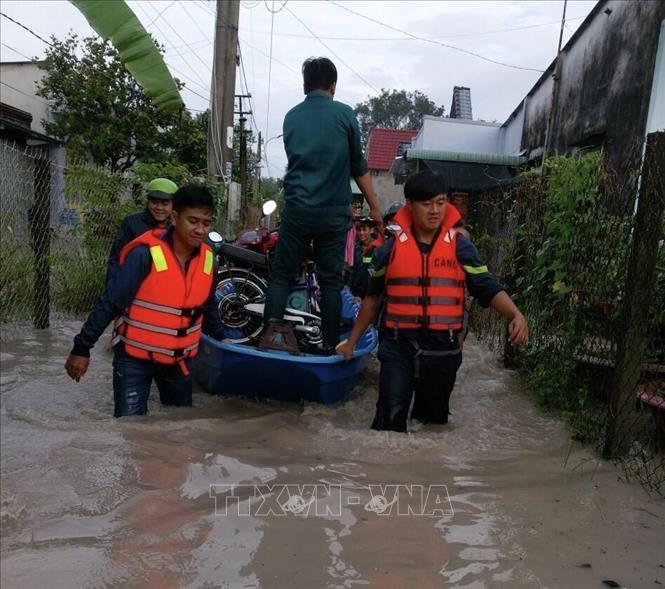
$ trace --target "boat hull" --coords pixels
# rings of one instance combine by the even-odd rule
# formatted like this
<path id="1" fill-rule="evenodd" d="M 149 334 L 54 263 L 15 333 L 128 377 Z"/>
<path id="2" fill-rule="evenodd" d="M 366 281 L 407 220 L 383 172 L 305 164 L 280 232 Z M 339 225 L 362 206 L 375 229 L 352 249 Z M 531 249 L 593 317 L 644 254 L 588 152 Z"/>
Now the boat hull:
<path id="1" fill-rule="evenodd" d="M 378 338 L 375 328 L 369 328 L 357 345 L 352 359 L 347 361 L 340 356 L 294 355 L 279 351 L 263 351 L 247 345 L 224 343 L 202 335 L 199 351 L 193 366 L 194 378 L 210 393 L 223 396 L 239 396 L 269 399 L 286 402 L 299 402 L 303 400 L 328 404 L 338 403 L 346 398 L 358 382 L 369 354 L 377 345 Z"/>

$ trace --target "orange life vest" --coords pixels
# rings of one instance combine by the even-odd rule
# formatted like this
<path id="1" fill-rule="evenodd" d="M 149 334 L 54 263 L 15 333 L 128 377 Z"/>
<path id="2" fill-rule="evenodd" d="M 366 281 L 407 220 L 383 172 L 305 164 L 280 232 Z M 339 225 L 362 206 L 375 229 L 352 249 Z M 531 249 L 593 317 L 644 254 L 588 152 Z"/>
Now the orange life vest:
<path id="1" fill-rule="evenodd" d="M 422 253 L 411 230 L 412 220 L 408 207 L 402 207 L 395 220 L 403 229 L 396 237 L 386 271 L 386 303 L 385 326 L 391 329 L 457 330 L 463 328 L 465 273 L 458 263 L 456 255 L 457 232 L 451 228 L 461 217 L 456 208 L 448 202 L 440 232 L 435 238 L 428 253 Z"/>
<path id="2" fill-rule="evenodd" d="M 141 284 L 132 302 L 114 324 L 115 334 L 113 344 L 123 341 L 127 355 L 164 364 L 179 364 L 187 375 L 187 370 L 183 360 L 196 355 L 198 351 L 204 307 L 211 291 L 213 280 L 214 254 L 207 244 L 201 244 L 198 255 L 191 260 L 186 275 L 169 244 L 159 238 L 160 231 L 148 231 L 127 244 L 120 252 L 119 265 L 123 264 L 131 250 L 140 245 L 148 246 L 152 260 L 150 272 Z"/>

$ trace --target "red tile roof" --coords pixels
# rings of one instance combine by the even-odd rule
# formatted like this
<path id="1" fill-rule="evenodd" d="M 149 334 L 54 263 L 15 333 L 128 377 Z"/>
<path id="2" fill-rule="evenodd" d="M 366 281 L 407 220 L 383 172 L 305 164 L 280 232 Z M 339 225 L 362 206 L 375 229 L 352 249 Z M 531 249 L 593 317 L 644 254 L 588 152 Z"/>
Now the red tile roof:
<path id="1" fill-rule="evenodd" d="M 368 165 L 370 170 L 387 171 L 389 170 L 397 154 L 398 147 L 400 143 L 410 142 L 417 135 L 418 131 L 409 129 L 403 130 L 375 128 L 371 130 L 368 145 Z"/>

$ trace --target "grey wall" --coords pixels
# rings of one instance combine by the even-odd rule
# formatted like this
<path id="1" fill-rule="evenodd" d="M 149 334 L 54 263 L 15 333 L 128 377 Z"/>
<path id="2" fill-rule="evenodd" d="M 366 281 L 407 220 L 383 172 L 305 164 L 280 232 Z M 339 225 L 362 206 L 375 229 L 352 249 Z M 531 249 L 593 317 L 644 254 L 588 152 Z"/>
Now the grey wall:
<path id="1" fill-rule="evenodd" d="M 665 2 L 658 0 L 612 0 L 598 3 L 587 26 L 573 36 L 562 53 L 562 72 L 555 116 L 552 146 L 554 152 L 569 153 L 573 147 L 595 135 L 604 135 L 604 149 L 615 163 L 624 163 L 626 159 L 640 156 L 634 144 L 644 136 L 661 25 L 665 15 Z M 522 144 L 531 160 L 540 157 L 545 138 L 552 91 L 551 71 L 547 71 L 526 98 L 525 115 Z M 608 9 L 612 11 L 609 15 L 604 12 Z"/>

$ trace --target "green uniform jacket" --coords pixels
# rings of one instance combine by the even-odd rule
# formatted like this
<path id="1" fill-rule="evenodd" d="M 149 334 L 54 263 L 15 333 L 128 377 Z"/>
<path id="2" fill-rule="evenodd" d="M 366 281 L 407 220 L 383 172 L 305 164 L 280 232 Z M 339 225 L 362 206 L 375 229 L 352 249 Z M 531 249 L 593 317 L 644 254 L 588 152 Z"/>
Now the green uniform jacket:
<path id="1" fill-rule="evenodd" d="M 360 177 L 368 171 L 367 163 L 362 152 L 361 137 L 355 114 L 349 106 L 334 100 L 321 90 L 316 90 L 307 94 L 305 100 L 290 110 L 285 117 L 283 127 L 284 145 L 288 160 L 288 167 L 284 180 L 285 206 L 281 219 L 300 226 L 310 228 L 315 232 L 341 231 L 349 228 L 351 220 L 350 202 L 352 197 L 349 181 L 351 177 Z"/>

